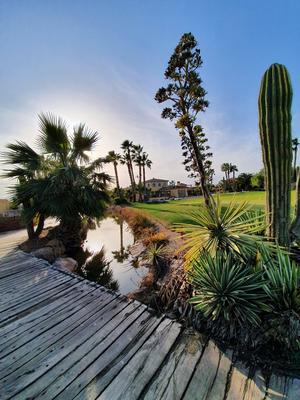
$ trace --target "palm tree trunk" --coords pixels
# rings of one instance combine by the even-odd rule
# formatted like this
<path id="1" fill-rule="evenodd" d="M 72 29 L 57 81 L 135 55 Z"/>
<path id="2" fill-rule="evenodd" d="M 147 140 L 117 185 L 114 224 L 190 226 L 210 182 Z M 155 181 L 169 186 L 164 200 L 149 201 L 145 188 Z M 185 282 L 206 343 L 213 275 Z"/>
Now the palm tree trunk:
<path id="1" fill-rule="evenodd" d="M 139 201 L 142 201 L 142 166 L 139 162 Z"/>
<path id="2" fill-rule="evenodd" d="M 114 164 L 114 169 L 116 181 L 116 185 L 119 198 L 120 196 L 120 189 L 119 180 L 117 168 L 117 164 L 116 162 L 112 163 Z"/>
<path id="3" fill-rule="evenodd" d="M 129 163 L 131 173 L 132 181 L 131 179 L 132 185 L 133 201 L 136 202 L 136 185 L 135 180 L 133 167 L 131 159 L 130 161 L 130 165 Z"/>
<path id="4" fill-rule="evenodd" d="M 146 181 L 145 176 L 145 165 L 143 165 L 143 190 L 144 194 L 143 196 L 143 200 L 145 200 L 146 190 L 145 179 Z"/>
<path id="5" fill-rule="evenodd" d="M 44 227 L 45 217 L 42 213 L 41 215 L 40 213 L 39 220 L 35 233 L 36 238 L 37 237 L 41 234 Z"/>

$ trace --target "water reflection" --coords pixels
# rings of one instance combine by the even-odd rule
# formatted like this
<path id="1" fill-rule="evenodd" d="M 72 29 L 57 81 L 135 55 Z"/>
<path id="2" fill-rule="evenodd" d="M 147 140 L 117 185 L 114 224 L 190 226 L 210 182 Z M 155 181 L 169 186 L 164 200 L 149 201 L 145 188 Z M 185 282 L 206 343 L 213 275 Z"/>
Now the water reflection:
<path id="1" fill-rule="evenodd" d="M 83 253 L 82 256 L 87 256 L 86 261 L 78 269 L 78 273 L 85 278 L 89 280 L 100 284 L 112 290 L 117 291 L 119 290 L 119 285 L 117 281 L 113 277 L 113 272 L 110 266 L 111 262 L 106 259 L 104 247 L 103 246 L 99 252 L 92 253 L 87 250 L 82 250 Z"/>
<path id="2" fill-rule="evenodd" d="M 98 283 L 111 289 L 126 294 L 137 289 L 142 278 L 148 271 L 145 267 L 140 267 L 137 259 L 131 256 L 128 247 L 134 243 L 134 239 L 125 221 L 119 217 L 108 217 L 91 226 L 87 234 L 87 239 L 83 247 L 77 254 L 72 256 L 77 260 L 79 266 L 78 273 L 88 279 Z"/>

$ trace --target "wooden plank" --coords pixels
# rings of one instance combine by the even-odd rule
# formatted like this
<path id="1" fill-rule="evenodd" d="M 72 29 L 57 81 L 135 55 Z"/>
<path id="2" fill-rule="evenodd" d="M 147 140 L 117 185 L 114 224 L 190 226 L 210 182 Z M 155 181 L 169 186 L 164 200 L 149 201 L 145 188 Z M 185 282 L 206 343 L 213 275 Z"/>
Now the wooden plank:
<path id="1" fill-rule="evenodd" d="M 65 322 L 70 317 L 79 311 L 84 306 L 91 303 L 94 299 L 98 299 L 102 296 L 102 297 L 106 295 L 101 293 L 92 291 L 89 295 L 82 294 L 82 298 L 77 298 L 75 304 L 71 303 L 68 307 L 64 307 L 61 311 L 56 313 L 50 318 L 41 321 L 37 324 L 31 327 L 25 333 L 22 329 L 22 335 L 12 338 L 1 345 L 0 346 L 0 358 L 2 358 L 23 345 L 31 341 L 36 337 L 40 335 L 61 322 Z"/>
<path id="2" fill-rule="evenodd" d="M 38 299 L 40 295 L 44 295 L 46 291 L 49 291 L 59 287 L 60 285 L 72 280 L 73 278 L 65 276 L 59 276 L 55 276 L 49 277 L 49 279 L 37 284 L 35 287 L 30 287 L 28 291 L 26 291 L 15 298 L 11 298 L 6 302 L 1 303 L 0 308 L 0 319 L 3 312 L 12 309 L 17 310 L 19 305 L 24 306 L 24 301 L 29 302 L 33 299 Z"/>
<path id="3" fill-rule="evenodd" d="M 12 323 L 1 329 L 0 334 L 0 346 L 4 345 L 19 335 L 24 335 L 38 324 L 43 324 L 49 319 L 53 318 L 56 314 L 61 313 L 71 305 L 74 307 L 74 303 L 86 296 L 87 296 L 97 289 L 95 286 L 81 284 L 83 282 L 79 282 L 65 291 L 62 297 L 26 316 Z"/>
<path id="4" fill-rule="evenodd" d="M 22 391 L 22 395 L 33 397 L 36 399 L 40 398 L 45 399 L 52 399 L 58 395 L 57 400 L 60 399 L 59 393 L 67 386 L 69 387 L 70 383 L 84 370 L 98 357 L 107 349 L 111 346 L 115 339 L 119 337 L 127 328 L 131 326 L 135 320 L 145 320 L 149 319 L 149 314 L 145 312 L 145 306 L 132 303 L 118 314 L 103 327 L 100 332 L 90 338 L 79 346 L 76 350 L 70 354 L 38 380 L 31 386 Z M 63 393 L 63 398 L 74 398 L 73 394 L 69 393 Z M 47 390 L 43 390 L 50 384 Z M 109 351 L 112 352 L 112 347 Z M 75 383 L 78 384 L 78 379 Z"/>
<path id="5" fill-rule="evenodd" d="M 7 305 L 12 303 L 16 304 L 24 300 L 29 300 L 33 293 L 37 296 L 38 292 L 44 290 L 55 282 L 59 282 L 62 281 L 62 277 L 56 274 L 49 270 L 45 270 L 47 271 L 42 271 L 38 274 L 35 275 L 25 283 L 25 285 L 18 289 L 18 285 L 12 288 L 11 287 L 5 292 L 3 294 L 0 304 L 1 310 Z"/>
<path id="6" fill-rule="evenodd" d="M 154 399 L 159 400 L 177 400 L 181 399 L 189 382 L 191 375 L 194 370 L 196 365 L 202 354 L 203 348 L 201 341 L 200 335 L 190 329 L 186 329 L 181 335 L 180 340 L 175 349 L 170 353 L 163 366 L 152 379 L 150 384 L 143 397 L 144 400 L 150 400 Z"/>
<path id="7" fill-rule="evenodd" d="M 71 398 L 76 395 L 75 399 L 93 399 L 97 398 L 119 373 L 122 369 L 131 359 L 151 336 L 161 322 L 162 317 L 151 316 L 147 322 L 143 323 L 138 332 L 136 332 L 135 325 L 140 323 L 138 321 L 135 323 L 120 336 L 113 344 L 113 346 L 108 349 L 99 357 L 65 389 L 62 393 L 66 398 Z"/>
<path id="8" fill-rule="evenodd" d="M 287 378 L 289 377 L 272 375 L 269 383 L 266 396 L 266 400 L 286 400 L 286 399 L 290 400 L 289 394 L 289 390 L 291 385 L 291 379 Z M 298 397 L 295 397 L 295 399 L 299 400 L 299 394 L 298 392 Z"/>
<path id="9" fill-rule="evenodd" d="M 266 392 L 266 383 L 264 378 L 261 373 L 261 371 L 257 371 L 252 379 L 248 379 L 247 385 L 245 388 L 245 392 L 243 400 L 262 400 L 265 398 Z"/>
<path id="10" fill-rule="evenodd" d="M 88 305 L 82 306 L 76 314 L 71 316 L 64 321 L 32 339 L 29 348 L 26 344 L 19 347 L 5 357 L 0 359 L 0 379 L 3 378 L 32 360 L 35 357 L 43 358 L 43 351 L 46 355 L 49 353 L 48 348 L 58 343 L 57 346 L 62 345 L 65 341 L 67 336 L 73 337 L 77 332 L 81 332 L 85 328 L 91 323 L 92 318 L 97 317 L 100 309 L 103 313 L 111 303 L 113 299 L 107 294 L 102 297 L 95 296 Z M 50 353 L 54 351 L 53 347 Z"/>
<path id="11" fill-rule="evenodd" d="M 231 358 L 232 352 L 222 353 L 221 359 L 212 385 L 207 396 L 206 400 L 221 400 L 225 399 L 225 394 L 227 386 L 227 383 L 230 379 L 231 372 L 232 366 L 232 356 Z"/>
<path id="12" fill-rule="evenodd" d="M 232 372 L 229 389 L 226 398 L 226 400 L 235 399 L 244 399 L 247 389 L 248 389 L 249 381 L 248 375 L 249 371 L 242 363 L 238 362 L 238 363 L 234 365 Z"/>
<path id="13" fill-rule="evenodd" d="M 0 272 L 6 269 L 10 266 L 10 267 L 14 265 L 19 264 L 19 265 L 26 261 L 37 261 L 37 260 L 41 261 L 46 262 L 45 260 L 37 258 L 29 254 L 22 253 L 20 254 L 12 254 L 12 255 L 0 258 Z"/>
<path id="14" fill-rule="evenodd" d="M 31 255 L 20 252 L 21 253 L 16 253 L 12 254 L 2 257 L 0 257 L 0 270 L 13 262 L 13 261 L 18 262 L 23 262 L 28 259 L 31 258 L 35 258 L 31 256 Z"/>
<path id="15" fill-rule="evenodd" d="M 193 373 L 191 372 L 192 379 L 191 380 L 184 395 L 184 400 L 193 399 L 201 400 L 209 398 L 211 390 L 215 382 L 220 370 L 220 376 L 225 366 L 223 363 L 221 367 L 222 354 L 214 343 L 211 340 L 207 345 Z M 216 387 L 215 392 L 215 397 L 211 398 L 215 400 L 224 398 L 224 392 L 219 393 Z"/>
<path id="16" fill-rule="evenodd" d="M 32 285 L 35 285 L 37 288 L 48 282 L 54 278 L 58 280 L 65 276 L 62 274 L 57 274 L 57 272 L 50 269 L 51 268 L 46 268 L 42 268 L 31 273 L 27 274 L 20 278 L 17 278 L 5 287 L 3 291 L 5 295 L 9 296 L 14 293 L 11 292 L 14 291 L 16 298 L 20 294 L 24 293 L 29 290 L 32 290 Z M 16 286 L 19 289 L 16 292 Z"/>
<path id="17" fill-rule="evenodd" d="M 20 394 L 19 398 L 24 399 L 23 395 L 25 388 L 35 381 L 41 376 L 51 369 L 68 355 L 76 350 L 84 342 L 99 331 L 117 314 L 124 308 L 130 307 L 130 303 L 128 303 L 123 300 L 118 303 L 115 300 L 111 305 L 106 308 L 106 312 L 101 311 L 97 319 L 93 319 L 93 323 L 88 325 L 88 329 L 81 330 L 79 333 L 71 335 L 71 339 L 66 340 L 65 336 L 62 341 L 63 345 L 60 341 L 56 346 L 47 349 L 47 355 L 44 354 L 35 358 L 30 362 L 10 376 L 3 380 L 3 386 L 0 390 L 0 399 L 2 395 L 8 397 L 14 396 L 17 400 L 16 394 Z"/>
<path id="18" fill-rule="evenodd" d="M 48 266 L 49 264 L 48 265 L 45 261 L 39 260 L 37 261 L 33 259 L 27 259 L 23 261 L 22 262 L 16 261 L 0 269 L 0 283 L 2 284 L 3 280 L 6 278 L 11 277 L 14 275 L 19 274 L 24 272 L 28 272 L 29 268 L 36 268 L 42 266 Z"/>
<path id="19" fill-rule="evenodd" d="M 113 380 L 100 396 L 99 398 L 119 400 L 119 399 L 128 400 L 133 400 L 138 399 L 144 388 L 150 380 L 153 375 L 158 369 L 172 347 L 181 331 L 181 326 L 177 323 L 167 319 L 164 319 L 149 339 L 140 349 L 120 372 L 118 376 Z"/>
<path id="20" fill-rule="evenodd" d="M 31 312 L 35 309 L 41 307 L 57 298 L 62 296 L 64 294 L 64 290 L 72 286 L 76 283 L 75 279 L 71 279 L 71 280 L 61 283 L 54 288 L 44 293 L 37 296 L 31 300 L 5 311 L 0 314 L 0 327 L 4 326 L 14 320 L 19 318 L 24 315 Z"/>

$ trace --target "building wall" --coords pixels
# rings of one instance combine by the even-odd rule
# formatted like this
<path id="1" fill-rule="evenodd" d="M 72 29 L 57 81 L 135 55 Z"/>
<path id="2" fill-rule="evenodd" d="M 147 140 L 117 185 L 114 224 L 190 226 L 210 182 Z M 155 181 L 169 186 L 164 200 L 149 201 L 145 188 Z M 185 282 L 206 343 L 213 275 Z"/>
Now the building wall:
<path id="1" fill-rule="evenodd" d="M 146 182 L 146 187 L 147 189 L 151 189 L 153 191 L 157 191 L 164 187 L 166 187 L 168 186 L 168 182 L 164 181 L 149 181 L 151 182 Z"/>
<path id="2" fill-rule="evenodd" d="M 6 199 L 0 199 L 0 212 L 3 211 L 9 210 L 10 206 L 9 208 L 9 201 Z"/>

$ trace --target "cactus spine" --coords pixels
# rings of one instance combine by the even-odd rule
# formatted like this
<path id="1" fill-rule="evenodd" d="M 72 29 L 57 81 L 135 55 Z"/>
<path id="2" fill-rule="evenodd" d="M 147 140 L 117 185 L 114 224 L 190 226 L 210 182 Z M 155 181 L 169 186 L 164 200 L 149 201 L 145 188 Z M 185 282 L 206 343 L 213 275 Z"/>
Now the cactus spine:
<path id="1" fill-rule="evenodd" d="M 291 110 L 292 96 L 292 88 L 288 71 L 285 66 L 278 64 L 272 64 L 263 76 L 260 89 L 258 105 L 259 107 L 259 125 L 265 176 L 266 197 L 267 229 L 267 235 L 271 238 L 277 240 L 278 244 L 283 245 L 289 245 L 290 239 L 289 234 L 290 218 L 292 160 Z"/>

